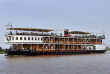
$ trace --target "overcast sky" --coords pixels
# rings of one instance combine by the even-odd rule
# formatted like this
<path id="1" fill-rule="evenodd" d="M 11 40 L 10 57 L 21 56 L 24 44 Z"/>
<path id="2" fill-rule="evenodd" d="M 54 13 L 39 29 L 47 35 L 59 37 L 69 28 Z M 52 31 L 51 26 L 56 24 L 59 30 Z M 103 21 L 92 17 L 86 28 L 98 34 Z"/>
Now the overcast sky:
<path id="1" fill-rule="evenodd" d="M 10 23 L 8 22 L 10 21 L 14 28 L 15 27 L 28 27 L 41 28 L 58 29 L 69 29 L 72 31 L 77 30 L 81 31 L 98 32 L 103 32 L 103 29 L 106 35 L 106 40 L 103 40 L 107 43 L 106 44 L 110 46 L 110 10 L 110 0 L 0 0 L 0 47 L 1 45 L 4 49 L 6 47 L 4 43 L 5 25 L 6 24 Z"/>

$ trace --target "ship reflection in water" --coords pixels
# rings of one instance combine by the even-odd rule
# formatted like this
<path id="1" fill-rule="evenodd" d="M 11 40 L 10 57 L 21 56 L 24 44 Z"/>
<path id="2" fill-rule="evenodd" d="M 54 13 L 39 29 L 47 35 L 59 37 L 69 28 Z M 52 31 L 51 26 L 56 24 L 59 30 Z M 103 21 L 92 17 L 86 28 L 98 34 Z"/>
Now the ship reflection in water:
<path id="1" fill-rule="evenodd" d="M 2 54 L 0 54 L 0 74 L 110 74 L 110 51 L 105 52 L 107 53 L 96 54 L 74 55 L 65 55 L 67 56 L 63 55 L 55 56 L 56 55 L 50 56 L 18 56 L 6 57 Z"/>

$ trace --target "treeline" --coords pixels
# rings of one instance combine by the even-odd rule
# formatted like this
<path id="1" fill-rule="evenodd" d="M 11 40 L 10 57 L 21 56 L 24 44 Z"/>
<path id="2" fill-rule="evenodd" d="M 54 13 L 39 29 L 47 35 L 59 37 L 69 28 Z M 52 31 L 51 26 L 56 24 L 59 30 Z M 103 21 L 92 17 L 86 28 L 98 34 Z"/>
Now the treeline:
<path id="1" fill-rule="evenodd" d="M 110 48 L 107 48 L 108 51 L 110 51 Z"/>
<path id="2" fill-rule="evenodd" d="M 0 48 L 0 52 L 3 52 L 4 50 L 1 46 Z"/>

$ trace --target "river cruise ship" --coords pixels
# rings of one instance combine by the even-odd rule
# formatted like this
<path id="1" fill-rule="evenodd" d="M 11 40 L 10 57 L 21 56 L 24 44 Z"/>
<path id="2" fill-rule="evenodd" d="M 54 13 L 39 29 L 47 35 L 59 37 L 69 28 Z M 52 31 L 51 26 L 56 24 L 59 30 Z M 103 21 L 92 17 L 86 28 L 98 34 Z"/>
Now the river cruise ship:
<path id="1" fill-rule="evenodd" d="M 50 29 L 31 28 L 6 28 L 5 41 L 6 44 L 10 45 L 10 48 L 5 50 L 7 56 L 8 55 L 55 55 L 72 54 L 79 54 L 96 53 L 104 53 L 106 50 L 106 46 L 103 42 L 102 40 L 105 39 L 105 35 L 102 33 L 85 32 L 81 31 L 70 31 L 67 29 L 62 30 Z"/>

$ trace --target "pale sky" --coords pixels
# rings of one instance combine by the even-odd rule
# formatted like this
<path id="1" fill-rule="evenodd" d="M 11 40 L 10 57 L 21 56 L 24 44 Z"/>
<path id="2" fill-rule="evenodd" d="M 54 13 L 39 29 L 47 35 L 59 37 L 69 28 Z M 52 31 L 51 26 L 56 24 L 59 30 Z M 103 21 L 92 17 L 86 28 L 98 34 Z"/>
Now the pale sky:
<path id="1" fill-rule="evenodd" d="M 70 29 L 70 31 L 74 31 L 78 30 L 81 31 L 98 32 L 103 32 L 104 29 L 104 31 L 106 36 L 106 40 L 104 40 L 105 43 L 110 46 L 110 10 L 110 0 L 0 0 L 0 46 L 4 48 L 7 46 L 4 43 L 5 25 L 6 24 L 10 23 L 8 22 L 10 21 L 14 28 L 15 27 L 26 27 L 39 28 L 56 29 Z"/>

